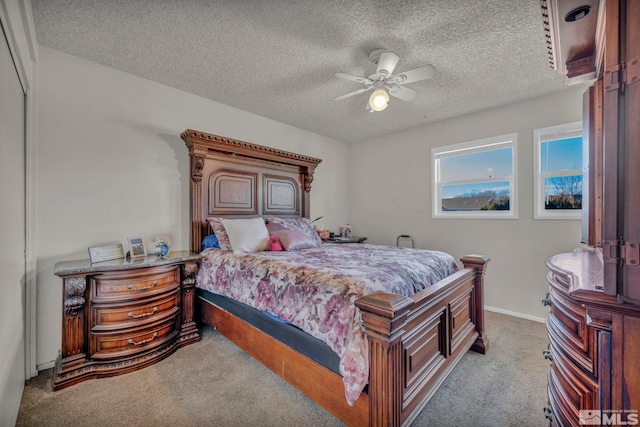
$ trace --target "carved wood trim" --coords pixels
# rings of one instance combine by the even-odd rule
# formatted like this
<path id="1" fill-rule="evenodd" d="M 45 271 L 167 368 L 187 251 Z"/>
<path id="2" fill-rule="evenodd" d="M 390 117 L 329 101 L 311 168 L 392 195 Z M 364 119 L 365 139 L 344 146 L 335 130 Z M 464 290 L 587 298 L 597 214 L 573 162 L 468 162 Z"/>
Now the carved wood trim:
<path id="1" fill-rule="evenodd" d="M 194 286 L 198 270 L 198 263 L 194 262 L 187 262 L 183 264 L 182 273 L 182 283 L 183 287 Z"/>
<path id="2" fill-rule="evenodd" d="M 107 377 L 135 371 L 146 365 L 157 361 L 173 353 L 178 348 L 172 342 L 168 341 L 159 347 L 152 350 L 141 355 L 117 360 L 112 362 L 90 363 L 86 362 L 80 365 L 68 367 L 63 367 L 55 369 L 54 385 L 53 389 L 56 390 L 75 384 L 86 379 L 102 377 Z M 60 359 L 56 362 L 60 364 Z"/>
<path id="3" fill-rule="evenodd" d="M 75 315 L 84 308 L 85 301 L 84 294 L 86 287 L 86 278 L 83 276 L 79 277 L 69 277 L 64 279 L 65 289 L 64 307 L 67 314 Z"/>
<path id="4" fill-rule="evenodd" d="M 182 346 L 201 340 L 201 338 L 194 319 L 195 305 L 195 286 L 196 278 L 199 267 L 198 262 L 187 262 L 182 265 L 181 272 L 181 285 L 182 291 L 181 296 L 182 318 L 182 323 L 179 337 L 178 338 L 178 344 Z"/>
<path id="5" fill-rule="evenodd" d="M 188 129 L 181 133 L 181 137 L 189 149 L 189 152 L 192 157 L 206 157 L 211 154 L 216 153 L 221 153 L 228 154 L 245 158 L 251 158 L 279 164 L 285 164 L 299 167 L 300 172 L 303 176 L 303 180 L 306 192 L 311 191 L 311 185 L 315 168 L 322 160 L 317 158 L 265 146 L 190 129 Z M 195 176 L 192 172 L 192 180 Z"/>
<path id="6" fill-rule="evenodd" d="M 190 193 L 190 214 L 192 223 L 191 232 L 191 251 L 197 253 L 201 250 L 200 245 L 202 241 L 202 225 L 204 220 L 203 215 L 202 184 L 202 180 L 205 158 L 194 151 L 191 155 L 191 170 Z"/>

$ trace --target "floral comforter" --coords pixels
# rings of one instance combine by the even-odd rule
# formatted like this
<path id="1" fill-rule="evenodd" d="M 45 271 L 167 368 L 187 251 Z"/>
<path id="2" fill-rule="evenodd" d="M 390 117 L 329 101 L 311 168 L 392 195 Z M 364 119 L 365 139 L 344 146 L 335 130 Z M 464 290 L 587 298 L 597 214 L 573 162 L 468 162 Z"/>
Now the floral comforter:
<path id="1" fill-rule="evenodd" d="M 363 244 L 345 244 L 325 243 L 320 247 L 288 252 L 263 252 L 244 254 L 208 249 L 202 252 L 205 257 L 201 264 L 196 283 L 197 287 L 238 300 L 257 309 L 269 312 L 291 323 L 330 346 L 340 357 L 340 369 L 343 379 L 347 401 L 352 405 L 368 382 L 369 367 L 366 335 L 361 330 L 359 312 L 353 301 L 373 292 L 387 292 L 409 296 L 454 273 L 458 268 L 454 258 L 444 252 Z"/>

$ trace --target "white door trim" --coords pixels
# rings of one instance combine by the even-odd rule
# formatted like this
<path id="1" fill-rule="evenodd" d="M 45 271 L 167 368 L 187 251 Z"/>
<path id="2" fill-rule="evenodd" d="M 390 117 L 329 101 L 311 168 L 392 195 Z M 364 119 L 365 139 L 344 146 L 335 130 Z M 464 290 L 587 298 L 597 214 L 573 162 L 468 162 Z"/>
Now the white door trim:
<path id="1" fill-rule="evenodd" d="M 25 101 L 25 195 L 26 205 L 25 266 L 26 270 L 25 287 L 25 374 L 26 379 L 36 376 L 38 372 L 36 366 L 36 287 L 37 257 L 37 115 L 37 65 L 38 47 L 31 5 L 31 0 L 0 0 L 0 20 L 5 30 L 10 50 L 16 64 L 19 78 L 26 96 Z"/>

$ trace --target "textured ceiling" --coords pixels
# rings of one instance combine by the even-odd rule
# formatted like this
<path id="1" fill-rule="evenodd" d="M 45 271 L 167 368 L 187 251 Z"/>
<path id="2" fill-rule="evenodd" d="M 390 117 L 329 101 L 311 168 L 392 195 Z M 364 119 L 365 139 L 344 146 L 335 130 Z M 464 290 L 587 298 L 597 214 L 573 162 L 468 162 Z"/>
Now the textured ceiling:
<path id="1" fill-rule="evenodd" d="M 404 0 L 319 0 L 297 1 L 267 0 L 31 0 L 38 42 L 43 45 L 303 129 L 346 142 L 353 142 L 566 89 L 564 77 L 549 68 L 539 0 Z M 364 109 L 370 91 L 337 102 L 332 99 L 360 88 L 358 83 L 336 78 L 333 74 L 340 71 L 361 76 L 370 65 L 368 53 L 377 48 L 384 48 L 401 56 L 396 73 L 431 63 L 437 71 L 432 79 L 406 85 L 419 92 L 412 102 L 404 102 L 393 98 L 385 111 L 371 114 Z"/>

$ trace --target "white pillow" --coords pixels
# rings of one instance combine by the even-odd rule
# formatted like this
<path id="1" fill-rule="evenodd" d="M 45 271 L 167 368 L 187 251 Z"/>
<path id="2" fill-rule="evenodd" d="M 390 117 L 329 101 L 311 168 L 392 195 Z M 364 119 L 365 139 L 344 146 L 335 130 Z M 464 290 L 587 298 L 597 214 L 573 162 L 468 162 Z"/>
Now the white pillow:
<path id="1" fill-rule="evenodd" d="M 266 250 L 269 238 L 269 233 L 262 217 L 247 219 L 220 219 L 228 236 L 232 250 L 236 253 L 258 252 Z"/>

